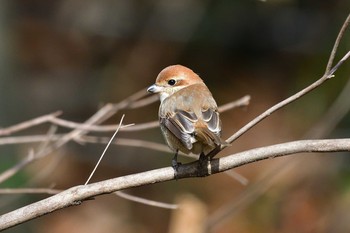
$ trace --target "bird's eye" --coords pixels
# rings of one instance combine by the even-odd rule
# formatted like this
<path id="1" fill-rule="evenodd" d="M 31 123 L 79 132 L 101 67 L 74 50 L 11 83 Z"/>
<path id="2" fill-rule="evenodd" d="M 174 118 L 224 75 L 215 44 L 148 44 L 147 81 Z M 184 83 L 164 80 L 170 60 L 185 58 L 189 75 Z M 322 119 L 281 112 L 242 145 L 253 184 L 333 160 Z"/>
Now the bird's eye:
<path id="1" fill-rule="evenodd" d="M 172 79 L 171 78 L 168 82 L 169 85 L 172 86 L 176 84 L 176 80 Z"/>

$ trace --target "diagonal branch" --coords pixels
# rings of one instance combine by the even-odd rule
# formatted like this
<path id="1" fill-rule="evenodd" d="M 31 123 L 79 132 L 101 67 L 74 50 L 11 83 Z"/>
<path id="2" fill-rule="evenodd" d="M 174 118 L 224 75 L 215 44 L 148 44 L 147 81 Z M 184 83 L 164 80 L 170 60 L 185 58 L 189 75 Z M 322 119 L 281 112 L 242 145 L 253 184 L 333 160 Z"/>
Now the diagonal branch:
<path id="1" fill-rule="evenodd" d="M 113 135 L 108 142 L 104 150 L 99 159 L 90 175 L 85 183 L 85 185 L 87 185 L 95 172 L 97 169 L 97 168 L 102 160 L 107 150 L 112 142 L 119 131 L 119 129 L 120 129 L 125 115 L 124 114 L 121 118 L 119 125 L 119 126 L 116 130 Z"/>
<path id="2" fill-rule="evenodd" d="M 235 140 L 237 139 L 249 130 L 254 126 L 273 113 L 292 102 L 293 102 L 318 87 L 326 81 L 330 79 L 332 76 L 332 74 L 324 74 L 322 77 L 307 87 L 298 92 L 284 100 L 280 102 L 268 109 L 260 115 L 251 121 L 234 134 L 226 140 L 227 142 L 231 143 Z M 350 53 L 349 51 L 340 61 L 340 62 L 334 67 L 339 68 L 342 63 L 349 57 Z M 335 72 L 335 69 L 332 69 L 333 73 Z"/>
<path id="3" fill-rule="evenodd" d="M 350 13 L 347 17 L 340 30 L 337 37 L 331 52 L 331 54 L 329 58 L 325 72 L 325 74 L 330 74 L 334 72 L 331 71 L 331 67 L 333 66 L 334 59 L 339 45 L 341 40 L 342 39 L 345 32 L 349 25 L 350 21 Z M 337 67 L 337 66 L 338 65 L 334 66 Z"/>
<path id="4" fill-rule="evenodd" d="M 230 137 L 226 141 L 229 143 L 231 143 L 237 139 L 254 126 L 267 117 L 281 108 L 296 100 L 315 89 L 326 81 L 333 77 L 334 72 L 348 59 L 350 55 L 350 51 L 348 51 L 338 63 L 331 69 L 339 44 L 344 35 L 345 31 L 350 23 L 350 14 L 349 14 L 342 26 L 336 40 L 330 55 L 325 73 L 322 77 L 307 87 L 293 95 L 271 107 L 257 117 L 251 121 Z M 210 153 L 215 154 L 216 153 Z M 216 152 L 217 153 L 220 151 Z"/>

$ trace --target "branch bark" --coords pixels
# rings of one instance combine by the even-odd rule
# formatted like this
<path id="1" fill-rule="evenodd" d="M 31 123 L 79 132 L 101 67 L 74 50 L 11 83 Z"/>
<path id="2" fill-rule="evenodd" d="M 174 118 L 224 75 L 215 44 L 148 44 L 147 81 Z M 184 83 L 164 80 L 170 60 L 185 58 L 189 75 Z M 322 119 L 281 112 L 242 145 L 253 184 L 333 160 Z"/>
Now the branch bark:
<path id="1" fill-rule="evenodd" d="M 112 193 L 124 189 L 162 182 L 174 180 L 175 173 L 172 167 L 163 168 L 120 177 L 90 184 L 76 186 L 61 192 L 55 195 L 0 216 L 0 230 L 4 230 L 30 220 L 63 208 L 81 204 L 86 200 L 90 200 L 96 196 Z M 230 169 L 261 160 L 298 153 L 323 152 L 339 152 L 350 151 L 350 139 L 330 139 L 326 140 L 304 140 L 285 143 L 264 147 L 254 149 L 234 154 L 222 158 L 209 160 L 207 166 L 202 166 L 198 160 L 191 163 L 182 165 L 178 168 L 177 177 L 179 179 L 202 176 L 203 174 L 210 175 L 222 172 Z"/>

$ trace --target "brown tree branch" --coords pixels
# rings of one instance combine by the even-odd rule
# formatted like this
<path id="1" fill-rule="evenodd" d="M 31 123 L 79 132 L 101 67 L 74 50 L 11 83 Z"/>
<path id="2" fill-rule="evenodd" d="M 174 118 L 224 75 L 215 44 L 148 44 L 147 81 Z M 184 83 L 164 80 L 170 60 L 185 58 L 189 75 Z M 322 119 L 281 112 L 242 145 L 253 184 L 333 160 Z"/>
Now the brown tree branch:
<path id="1" fill-rule="evenodd" d="M 173 167 L 166 167 L 153 170 L 102 181 L 86 185 L 81 185 L 70 188 L 55 195 L 0 216 L 0 230 L 4 230 L 30 220 L 52 212 L 63 208 L 80 204 L 84 201 L 100 195 L 111 193 L 124 189 L 173 180 L 175 175 Z M 265 159 L 299 153 L 322 152 L 335 152 L 350 151 L 350 139 L 325 139 L 323 140 L 304 140 L 285 143 L 254 149 L 234 154 L 218 159 L 214 159 L 209 162 L 207 167 L 202 166 L 198 161 L 186 164 L 180 166 L 177 173 L 177 179 L 202 176 L 207 170 L 212 174 L 220 173 L 233 168 Z"/>

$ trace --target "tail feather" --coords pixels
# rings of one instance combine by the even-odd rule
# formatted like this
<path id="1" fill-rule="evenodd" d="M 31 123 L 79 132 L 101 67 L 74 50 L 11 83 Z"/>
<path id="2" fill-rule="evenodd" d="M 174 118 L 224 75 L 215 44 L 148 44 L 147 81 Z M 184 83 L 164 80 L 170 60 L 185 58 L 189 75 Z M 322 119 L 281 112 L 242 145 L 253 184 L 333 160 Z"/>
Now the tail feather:
<path id="1" fill-rule="evenodd" d="M 203 127 L 196 129 L 196 136 L 198 139 L 198 140 L 203 142 L 211 147 L 216 148 L 214 147 L 221 146 L 221 145 L 225 147 L 228 146 L 230 146 L 230 144 L 220 138 L 220 136 L 211 131 L 207 128 Z"/>

